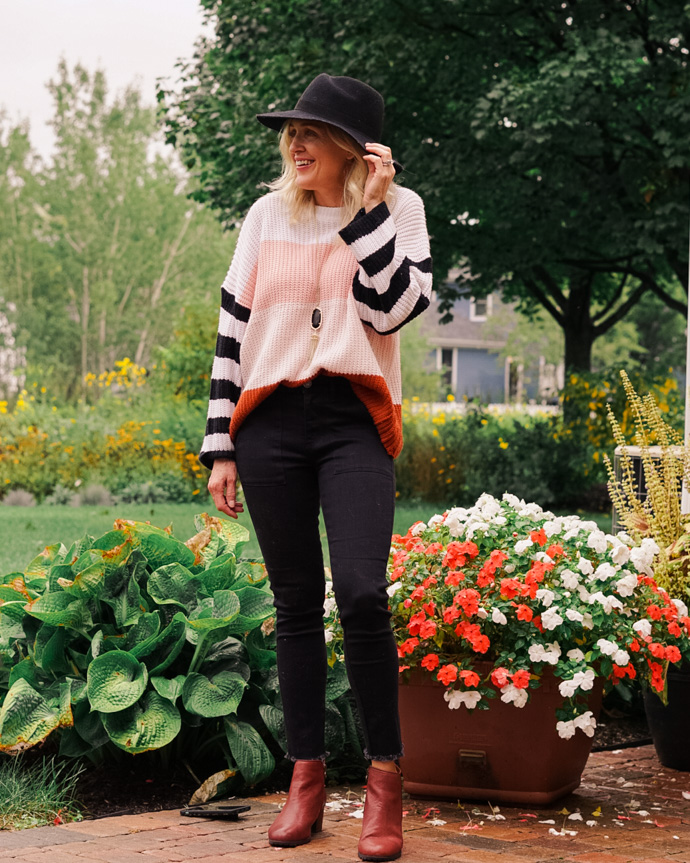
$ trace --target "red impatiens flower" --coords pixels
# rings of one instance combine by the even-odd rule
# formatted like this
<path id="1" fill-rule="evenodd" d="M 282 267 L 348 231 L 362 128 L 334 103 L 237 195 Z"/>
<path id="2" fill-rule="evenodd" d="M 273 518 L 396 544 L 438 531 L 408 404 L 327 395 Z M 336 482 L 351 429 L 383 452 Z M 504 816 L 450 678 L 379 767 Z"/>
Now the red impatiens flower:
<path id="1" fill-rule="evenodd" d="M 553 559 L 563 555 L 564 551 L 562 545 L 557 543 L 553 544 L 546 549 L 546 554 Z"/>
<path id="2" fill-rule="evenodd" d="M 661 659 L 665 659 L 665 649 L 664 645 L 656 642 L 649 643 L 649 650 L 652 655 L 656 658 Z"/>
<path id="3" fill-rule="evenodd" d="M 415 637 L 405 640 L 398 648 L 398 656 L 401 658 L 412 653 L 419 643 L 419 639 Z"/>
<path id="4" fill-rule="evenodd" d="M 411 617 L 409 622 L 407 626 L 408 630 L 412 636 L 418 635 L 420 625 L 426 620 L 426 616 L 424 611 L 419 611 Z"/>
<path id="5" fill-rule="evenodd" d="M 647 614 L 654 620 L 660 620 L 662 616 L 662 611 L 660 607 L 655 604 L 650 604 L 647 609 Z"/>
<path id="6" fill-rule="evenodd" d="M 429 555 L 436 554 L 444 549 L 443 543 L 439 542 L 434 542 L 429 545 L 426 549 L 425 553 L 428 557 Z"/>
<path id="7" fill-rule="evenodd" d="M 424 640 L 434 636 L 437 631 L 437 627 L 436 623 L 432 620 L 425 620 L 419 627 L 419 637 Z"/>
<path id="8" fill-rule="evenodd" d="M 461 670 L 459 675 L 461 680 L 463 684 L 469 687 L 476 687 L 480 684 L 480 679 L 479 675 L 475 672 L 470 670 Z"/>
<path id="9" fill-rule="evenodd" d="M 532 609 L 527 606 L 523 604 L 517 604 L 517 616 L 518 620 L 526 621 L 527 622 L 531 621 L 533 617 L 533 613 Z"/>
<path id="10" fill-rule="evenodd" d="M 677 622 L 674 621 L 668 624 L 668 630 L 671 635 L 675 637 L 680 637 L 682 633 L 681 629 Z"/>
<path id="11" fill-rule="evenodd" d="M 503 578 L 500 584 L 500 590 L 501 596 L 511 599 L 515 597 L 520 591 L 521 586 L 519 580 L 512 578 Z"/>
<path id="12" fill-rule="evenodd" d="M 665 659 L 673 663 L 678 662 L 681 658 L 681 654 L 679 649 L 675 646 L 667 646 L 665 652 Z"/>
<path id="13" fill-rule="evenodd" d="M 648 660 L 648 664 L 652 674 L 651 684 L 654 689 L 661 692 L 664 688 L 663 666 L 659 663 Z"/>
<path id="14" fill-rule="evenodd" d="M 524 689 L 528 688 L 530 679 L 530 672 L 524 669 L 516 672 L 512 674 L 511 679 L 516 688 L 520 689 Z"/>
<path id="15" fill-rule="evenodd" d="M 437 577 L 432 574 L 423 580 L 422 585 L 426 591 L 432 585 L 437 584 Z"/>
<path id="16" fill-rule="evenodd" d="M 411 592 L 409 597 L 411 601 L 418 601 L 424 598 L 425 594 L 424 588 L 422 586 L 418 586 Z"/>
<path id="17" fill-rule="evenodd" d="M 449 664 L 442 667 L 437 674 L 437 679 L 446 686 L 453 682 L 457 679 L 457 666 Z"/>
<path id="18" fill-rule="evenodd" d="M 545 532 L 543 528 L 539 530 L 530 532 L 530 537 L 532 541 L 537 543 L 541 546 L 544 546 L 548 540 Z"/>
<path id="19" fill-rule="evenodd" d="M 430 617 L 434 616 L 435 608 L 435 602 L 432 600 L 422 605 L 422 608 L 426 614 Z"/>
<path id="20" fill-rule="evenodd" d="M 510 681 L 511 674 L 510 674 L 509 670 L 504 667 L 498 667 L 492 671 L 491 676 L 492 683 L 499 688 L 506 686 Z"/>
<path id="21" fill-rule="evenodd" d="M 458 592 L 454 599 L 454 603 L 462 608 L 463 612 L 469 617 L 477 614 L 481 597 L 480 593 L 476 590 L 469 588 Z"/>
<path id="22" fill-rule="evenodd" d="M 450 624 L 460 616 L 460 612 L 455 605 L 448 607 L 443 610 L 443 620 L 445 624 Z"/>
<path id="23" fill-rule="evenodd" d="M 429 653 L 421 661 L 420 665 L 427 670 L 431 672 L 439 666 L 439 658 L 437 654 Z"/>
<path id="24" fill-rule="evenodd" d="M 447 574 L 444 580 L 445 584 L 450 587 L 455 587 L 459 585 L 459 583 L 465 579 L 465 575 L 460 571 L 454 571 Z"/>

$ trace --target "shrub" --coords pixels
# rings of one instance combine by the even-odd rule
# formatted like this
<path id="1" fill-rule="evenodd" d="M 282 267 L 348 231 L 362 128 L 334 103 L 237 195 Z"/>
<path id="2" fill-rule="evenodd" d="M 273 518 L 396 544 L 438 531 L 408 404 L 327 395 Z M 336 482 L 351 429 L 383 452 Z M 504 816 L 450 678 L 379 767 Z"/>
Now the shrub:
<path id="1" fill-rule="evenodd" d="M 110 506 L 113 502 L 113 498 L 110 492 L 102 485 L 96 484 L 92 484 L 87 486 L 79 492 L 79 504 L 87 506 Z"/>
<path id="2" fill-rule="evenodd" d="M 59 484 L 54 487 L 52 492 L 44 498 L 44 503 L 51 505 L 63 506 L 66 505 L 79 505 L 80 501 L 78 495 L 71 489 L 61 484 Z"/>
<path id="3" fill-rule="evenodd" d="M 185 543 L 147 523 L 116 520 L 112 531 L 95 540 L 87 535 L 67 549 L 59 543 L 46 548 L 22 573 L 9 573 L 0 585 L 0 657 L 7 673 L 0 676 L 0 751 L 16 753 L 58 734 L 61 756 L 102 758 L 119 750 L 132 754 L 160 749 L 166 758 L 205 764 L 225 758 L 235 782 L 253 785 L 271 773 L 285 736 L 277 682 L 272 596 L 262 562 L 236 557 L 249 532 L 238 524 L 204 514 L 196 519 L 199 532 Z M 357 750 L 356 731 L 349 704 L 347 678 L 341 661 L 335 661 L 328 674 L 327 743 L 334 759 Z"/>
<path id="4" fill-rule="evenodd" d="M 36 502 L 34 495 L 27 491 L 22 489 L 14 489 L 7 494 L 4 500 L 4 504 L 11 506 L 33 507 Z"/>

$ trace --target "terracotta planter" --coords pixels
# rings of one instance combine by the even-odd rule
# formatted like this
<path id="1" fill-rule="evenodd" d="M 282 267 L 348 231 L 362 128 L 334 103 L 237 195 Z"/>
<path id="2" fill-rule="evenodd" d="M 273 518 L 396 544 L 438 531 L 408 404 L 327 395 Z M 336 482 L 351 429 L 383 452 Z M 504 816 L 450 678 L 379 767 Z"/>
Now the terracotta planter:
<path id="1" fill-rule="evenodd" d="M 436 682 L 426 672 L 416 669 L 400 685 L 400 715 L 405 754 L 401 762 L 405 790 L 412 795 L 441 798 L 486 800 L 541 806 L 549 804 L 577 788 L 592 745 L 592 739 L 579 730 L 568 741 L 558 736 L 555 711 L 562 703 L 557 680 L 550 671 L 545 672 L 541 687 L 531 692 L 529 704 L 519 709 L 495 699 L 488 710 L 450 709 L 443 698 L 444 687 Z M 591 693 L 588 707 L 597 717 L 601 706 L 603 681 L 597 680 Z"/>
<path id="2" fill-rule="evenodd" d="M 655 693 L 645 691 L 644 696 L 645 710 L 650 731 L 659 760 L 666 767 L 681 771 L 690 771 L 690 741 L 688 734 L 690 711 L 690 664 L 684 663 L 679 669 L 669 664 L 668 673 L 668 706 L 664 705 Z"/>

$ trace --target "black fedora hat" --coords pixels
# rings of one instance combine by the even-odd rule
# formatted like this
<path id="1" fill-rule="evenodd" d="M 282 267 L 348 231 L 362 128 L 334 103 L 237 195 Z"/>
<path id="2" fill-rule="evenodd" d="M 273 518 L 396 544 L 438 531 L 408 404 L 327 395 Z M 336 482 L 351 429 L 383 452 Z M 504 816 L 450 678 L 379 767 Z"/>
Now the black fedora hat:
<path id="1" fill-rule="evenodd" d="M 324 122 L 334 126 L 345 132 L 364 148 L 368 142 L 380 142 L 383 130 L 384 102 L 379 92 L 364 82 L 345 76 L 332 76 L 322 73 L 311 82 L 301 95 L 294 110 L 257 114 L 260 123 L 279 132 L 287 120 L 294 119 Z M 395 159 L 394 166 L 397 174 L 404 169 Z"/>

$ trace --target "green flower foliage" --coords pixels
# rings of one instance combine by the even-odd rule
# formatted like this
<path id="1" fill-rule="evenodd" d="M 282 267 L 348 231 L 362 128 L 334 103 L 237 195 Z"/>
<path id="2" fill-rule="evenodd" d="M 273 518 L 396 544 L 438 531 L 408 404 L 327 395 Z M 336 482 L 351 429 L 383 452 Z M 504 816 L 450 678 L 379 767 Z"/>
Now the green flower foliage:
<path id="1" fill-rule="evenodd" d="M 58 734 L 61 755 L 99 757 L 120 750 L 134 755 L 171 746 L 184 761 L 203 753 L 213 759 L 224 757 L 237 779 L 252 785 L 272 774 L 280 747 L 285 748 L 282 711 L 277 682 L 273 598 L 262 562 L 237 558 L 249 535 L 244 527 L 204 514 L 196 518 L 198 533 L 184 544 L 167 531 L 146 523 L 117 520 L 113 530 L 96 539 L 87 535 L 67 549 L 60 543 L 48 547 L 22 572 L 12 572 L 0 580 L 0 751 L 15 754 Z M 356 726 L 352 719 L 347 680 L 341 661 L 329 671 L 327 736 L 332 754 L 362 755 Z"/>

